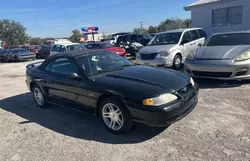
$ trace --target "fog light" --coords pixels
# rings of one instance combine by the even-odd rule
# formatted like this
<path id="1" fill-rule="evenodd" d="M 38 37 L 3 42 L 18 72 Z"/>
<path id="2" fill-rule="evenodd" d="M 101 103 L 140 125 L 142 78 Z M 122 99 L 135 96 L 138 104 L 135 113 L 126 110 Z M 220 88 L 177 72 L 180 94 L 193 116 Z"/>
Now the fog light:
<path id="1" fill-rule="evenodd" d="M 242 68 L 238 68 L 236 71 L 240 72 L 247 71 L 250 69 L 246 67 Z"/>

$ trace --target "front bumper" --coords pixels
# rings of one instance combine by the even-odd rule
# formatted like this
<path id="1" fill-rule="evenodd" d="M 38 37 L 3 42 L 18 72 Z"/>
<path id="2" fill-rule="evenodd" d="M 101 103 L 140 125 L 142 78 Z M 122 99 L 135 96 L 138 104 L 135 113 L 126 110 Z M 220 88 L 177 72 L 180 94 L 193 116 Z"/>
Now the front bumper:
<path id="1" fill-rule="evenodd" d="M 192 61 L 190 60 L 186 60 L 184 64 L 185 71 L 191 76 L 193 77 L 202 78 L 207 78 L 225 80 L 241 80 L 250 79 L 250 60 L 246 61 L 238 62 L 232 62 L 232 60 L 196 60 Z"/>
<path id="2" fill-rule="evenodd" d="M 181 100 L 173 104 L 168 106 L 158 107 L 152 107 L 144 108 L 144 109 L 128 106 L 129 111 L 133 119 L 133 122 L 156 127 L 164 127 L 176 122 L 180 120 L 186 116 L 196 107 L 198 100 L 198 88 L 197 88 L 189 99 L 185 101 Z"/>
<path id="3" fill-rule="evenodd" d="M 173 60 L 169 57 L 165 58 L 167 59 L 159 58 L 157 58 L 149 60 L 136 59 L 136 64 L 145 65 L 157 67 L 159 66 L 164 67 L 172 67 L 173 63 Z"/>
<path id="4" fill-rule="evenodd" d="M 34 55 L 20 56 L 19 55 L 19 60 L 22 61 L 34 59 L 36 58 L 36 57 L 35 53 Z"/>

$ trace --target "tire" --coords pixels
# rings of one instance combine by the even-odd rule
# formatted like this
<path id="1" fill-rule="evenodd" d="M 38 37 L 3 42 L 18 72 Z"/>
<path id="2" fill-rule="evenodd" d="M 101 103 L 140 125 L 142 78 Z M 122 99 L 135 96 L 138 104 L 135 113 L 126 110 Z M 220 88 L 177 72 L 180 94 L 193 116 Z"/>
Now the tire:
<path id="1" fill-rule="evenodd" d="M 42 91 L 38 85 L 34 85 L 34 87 L 32 89 L 33 97 L 37 105 L 41 108 L 46 108 L 48 104 L 44 95 Z M 40 98 L 40 102 L 38 101 Z"/>
<path id="2" fill-rule="evenodd" d="M 182 61 L 182 57 L 178 54 L 176 55 L 175 56 L 173 62 L 173 67 L 176 71 L 177 70 L 181 69 Z"/>
<path id="3" fill-rule="evenodd" d="M 14 58 L 15 63 L 16 62 L 19 62 L 20 61 L 16 55 Z"/>
<path id="4" fill-rule="evenodd" d="M 9 62 L 9 60 L 5 55 L 3 61 L 5 62 Z"/>
<path id="5" fill-rule="evenodd" d="M 128 110 L 118 99 L 111 97 L 110 97 L 101 102 L 99 110 L 99 115 L 101 118 L 106 128 L 111 132 L 116 134 L 125 133 L 129 131 L 132 127 L 132 119 Z"/>

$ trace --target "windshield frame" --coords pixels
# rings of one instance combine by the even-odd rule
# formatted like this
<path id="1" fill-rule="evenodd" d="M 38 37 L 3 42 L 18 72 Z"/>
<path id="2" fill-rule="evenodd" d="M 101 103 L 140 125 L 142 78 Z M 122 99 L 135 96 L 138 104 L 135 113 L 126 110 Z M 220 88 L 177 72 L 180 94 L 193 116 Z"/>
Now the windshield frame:
<path id="1" fill-rule="evenodd" d="M 180 43 L 183 36 L 183 32 L 184 34 L 183 30 L 181 33 L 181 31 L 179 32 L 168 32 L 156 34 L 149 42 L 146 46 L 150 46 L 165 45 L 176 45 Z M 172 34 L 180 34 L 178 35 L 179 37 L 178 42 L 174 43 L 166 43 L 152 44 L 152 42 L 154 42 L 156 38 L 163 35 L 167 35 L 168 33 L 169 35 Z"/>

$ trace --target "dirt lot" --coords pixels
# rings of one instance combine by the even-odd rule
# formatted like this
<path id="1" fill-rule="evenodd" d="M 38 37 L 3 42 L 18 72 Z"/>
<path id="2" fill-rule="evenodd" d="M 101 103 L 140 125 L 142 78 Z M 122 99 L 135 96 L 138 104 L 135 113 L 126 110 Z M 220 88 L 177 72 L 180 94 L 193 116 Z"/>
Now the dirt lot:
<path id="1" fill-rule="evenodd" d="M 44 110 L 38 108 L 35 104 L 25 84 L 25 65 L 31 62 L 26 62 L 22 63 L 14 63 L 0 64 L 0 161 L 38 161 L 54 161 L 105 160 L 109 161 L 132 160 L 169 160 L 173 161 L 188 160 L 214 160 L 250 161 L 250 86 L 249 82 L 233 82 L 196 80 L 200 87 L 199 103 L 195 110 L 182 120 L 165 129 L 138 127 L 134 128 L 129 134 L 123 135 L 114 135 L 108 132 L 99 119 L 70 109 L 54 106 Z"/>

